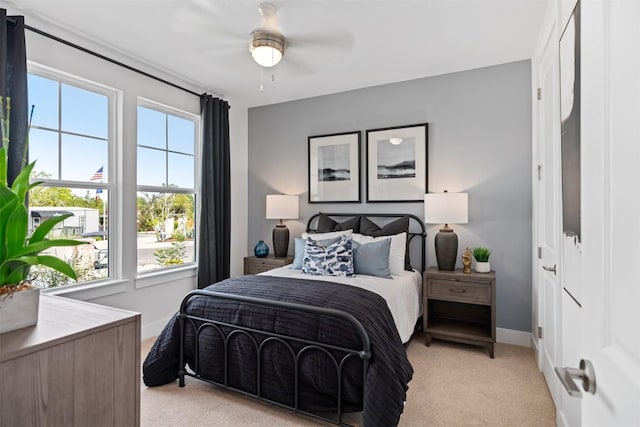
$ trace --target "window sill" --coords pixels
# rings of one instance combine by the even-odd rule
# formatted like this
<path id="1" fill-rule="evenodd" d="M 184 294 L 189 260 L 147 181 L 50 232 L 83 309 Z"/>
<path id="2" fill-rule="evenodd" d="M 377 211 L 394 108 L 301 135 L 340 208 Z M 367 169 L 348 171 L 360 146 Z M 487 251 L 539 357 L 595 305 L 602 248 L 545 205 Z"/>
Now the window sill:
<path id="1" fill-rule="evenodd" d="M 197 264 L 193 263 L 186 266 L 162 269 L 160 270 L 142 274 L 135 279 L 135 288 L 138 289 L 167 283 L 172 281 L 196 277 L 197 275 Z"/>
<path id="2" fill-rule="evenodd" d="M 109 280 L 100 282 L 81 285 L 73 285 L 56 288 L 44 289 L 40 292 L 44 294 L 62 296 L 85 301 L 116 294 L 126 292 L 129 281 L 125 280 Z"/>

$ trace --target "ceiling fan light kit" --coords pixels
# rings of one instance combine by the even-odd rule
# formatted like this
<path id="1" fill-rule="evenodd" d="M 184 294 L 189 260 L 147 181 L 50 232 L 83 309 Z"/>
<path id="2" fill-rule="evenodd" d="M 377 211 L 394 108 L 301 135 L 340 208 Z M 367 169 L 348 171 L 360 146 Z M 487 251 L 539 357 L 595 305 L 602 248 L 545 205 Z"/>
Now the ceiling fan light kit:
<path id="1" fill-rule="evenodd" d="M 263 28 L 254 30 L 251 34 L 250 51 L 253 58 L 258 64 L 264 67 L 272 67 L 278 64 L 284 55 L 285 39 L 283 35 L 277 31 Z"/>

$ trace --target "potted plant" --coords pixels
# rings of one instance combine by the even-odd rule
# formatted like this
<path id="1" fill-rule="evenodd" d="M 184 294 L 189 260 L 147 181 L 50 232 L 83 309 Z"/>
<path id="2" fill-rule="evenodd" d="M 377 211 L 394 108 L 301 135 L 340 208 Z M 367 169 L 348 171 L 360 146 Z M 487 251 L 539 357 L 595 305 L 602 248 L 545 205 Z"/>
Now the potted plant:
<path id="1" fill-rule="evenodd" d="M 479 273 L 486 273 L 490 272 L 490 265 L 489 258 L 492 251 L 485 247 L 474 247 L 472 251 L 473 256 L 476 262 L 475 265 L 475 271 Z"/>
<path id="2" fill-rule="evenodd" d="M 23 168 L 10 186 L 8 180 L 8 151 L 10 143 L 10 98 L 6 97 L 6 110 L 4 99 L 0 95 L 0 116 L 2 143 L 0 150 L 0 333 L 6 332 L 35 324 L 37 320 L 40 289 L 32 287 L 27 278 L 32 266 L 41 265 L 54 269 L 75 280 L 76 274 L 69 264 L 54 256 L 41 254 L 52 247 L 81 245 L 86 242 L 62 239 L 48 240 L 47 235 L 56 225 L 73 214 L 68 214 L 57 216 L 44 221 L 29 235 L 29 218 L 26 203 L 27 192 L 42 182 L 30 183 L 30 175 L 36 162 L 28 164 L 23 160 Z"/>

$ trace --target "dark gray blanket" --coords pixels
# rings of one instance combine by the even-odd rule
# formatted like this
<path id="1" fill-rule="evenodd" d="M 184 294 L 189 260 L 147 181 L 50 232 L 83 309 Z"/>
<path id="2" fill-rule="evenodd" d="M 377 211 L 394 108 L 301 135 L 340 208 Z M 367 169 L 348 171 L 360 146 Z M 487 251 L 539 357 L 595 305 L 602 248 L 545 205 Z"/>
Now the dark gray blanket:
<path id="1" fill-rule="evenodd" d="M 372 356 L 368 370 L 363 403 L 358 398 L 362 384 L 362 367 L 359 358 L 353 358 L 348 362 L 343 382 L 343 400 L 346 410 L 363 410 L 364 426 L 397 426 L 406 398 L 406 394 L 413 372 L 390 312 L 383 298 L 372 292 L 351 286 L 322 281 L 248 275 L 226 280 L 205 289 L 213 291 L 336 309 L 350 313 L 363 325 L 370 339 Z M 189 303 L 187 313 L 254 328 L 341 346 L 358 346 L 360 341 L 345 322 L 316 315 L 283 311 L 242 303 L 198 296 Z M 303 358 L 300 369 L 300 406 L 309 411 L 326 410 L 335 405 L 337 383 L 335 369 L 327 357 L 316 351 Z M 177 379 L 179 366 L 179 330 L 177 316 L 174 316 L 157 339 L 143 364 L 143 379 L 147 386 L 162 385 Z M 263 359 L 261 393 L 270 399 L 287 404 L 293 404 L 293 370 L 290 353 L 282 346 L 268 346 Z M 220 382 L 224 381 L 222 341 L 214 331 L 206 332 L 199 338 L 200 354 L 199 360 L 195 360 L 193 329 L 189 326 L 185 343 L 186 360 L 192 368 L 197 361 L 202 375 Z M 231 341 L 229 351 L 232 362 L 229 384 L 255 394 L 256 353 L 253 345 L 247 337 L 240 337 Z"/>

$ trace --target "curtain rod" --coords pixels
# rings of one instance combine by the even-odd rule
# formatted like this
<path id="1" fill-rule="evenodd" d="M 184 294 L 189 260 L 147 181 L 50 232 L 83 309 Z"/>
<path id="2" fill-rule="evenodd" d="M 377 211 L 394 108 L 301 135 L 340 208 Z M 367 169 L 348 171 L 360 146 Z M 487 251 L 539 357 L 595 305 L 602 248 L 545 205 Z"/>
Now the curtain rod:
<path id="1" fill-rule="evenodd" d="M 205 94 L 200 94 L 196 92 L 156 76 L 106 56 L 56 36 L 26 24 L 23 26 L 28 30 L 43 36 L 81 51 L 106 61 L 124 68 L 150 78 L 199 97 Z M 17 21 L 11 17 L 7 17 L 8 21 L 15 25 Z"/>

